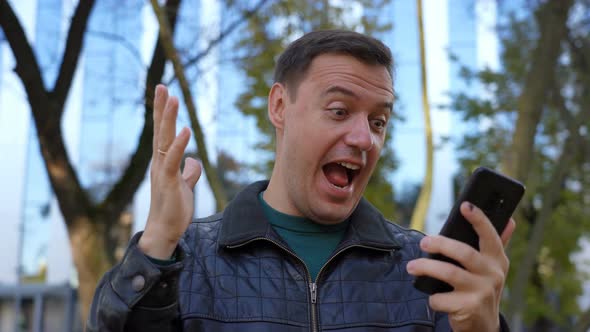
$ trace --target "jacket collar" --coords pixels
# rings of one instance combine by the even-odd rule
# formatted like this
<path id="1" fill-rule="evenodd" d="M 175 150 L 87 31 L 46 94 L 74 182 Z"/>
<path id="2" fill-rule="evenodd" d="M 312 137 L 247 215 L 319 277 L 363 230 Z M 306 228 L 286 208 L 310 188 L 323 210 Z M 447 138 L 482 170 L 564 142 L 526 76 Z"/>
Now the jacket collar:
<path id="1" fill-rule="evenodd" d="M 252 240 L 262 238 L 274 241 L 283 242 L 273 229 L 264 214 L 263 209 L 258 199 L 258 194 L 268 187 L 268 181 L 260 181 L 249 185 L 242 191 L 229 203 L 224 212 L 221 226 L 219 242 L 220 246 L 238 246 Z M 359 203 L 350 217 L 350 225 L 345 235 L 341 245 L 359 245 L 379 249 L 400 249 L 401 246 L 392 233 L 386 226 L 387 221 L 378 210 L 363 198 Z"/>

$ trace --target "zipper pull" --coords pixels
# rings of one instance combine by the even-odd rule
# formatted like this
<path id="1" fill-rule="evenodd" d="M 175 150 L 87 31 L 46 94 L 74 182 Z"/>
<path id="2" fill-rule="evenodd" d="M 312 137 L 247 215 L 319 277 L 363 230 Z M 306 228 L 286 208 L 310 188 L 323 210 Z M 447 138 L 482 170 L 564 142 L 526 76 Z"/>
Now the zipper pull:
<path id="1" fill-rule="evenodd" d="M 311 303 L 314 304 L 317 302 L 317 287 L 316 283 L 313 283 L 313 282 L 309 284 L 310 291 L 311 295 Z"/>

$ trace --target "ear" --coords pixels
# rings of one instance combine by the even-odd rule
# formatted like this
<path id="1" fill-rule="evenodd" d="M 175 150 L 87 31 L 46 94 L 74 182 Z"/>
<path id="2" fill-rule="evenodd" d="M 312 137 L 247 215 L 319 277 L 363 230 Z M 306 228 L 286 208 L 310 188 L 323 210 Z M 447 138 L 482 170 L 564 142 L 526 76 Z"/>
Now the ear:
<path id="1" fill-rule="evenodd" d="M 269 93 L 268 100 L 268 116 L 270 120 L 274 127 L 278 130 L 283 129 L 284 124 L 285 108 L 286 106 L 288 95 L 286 87 L 280 83 L 274 83 Z"/>

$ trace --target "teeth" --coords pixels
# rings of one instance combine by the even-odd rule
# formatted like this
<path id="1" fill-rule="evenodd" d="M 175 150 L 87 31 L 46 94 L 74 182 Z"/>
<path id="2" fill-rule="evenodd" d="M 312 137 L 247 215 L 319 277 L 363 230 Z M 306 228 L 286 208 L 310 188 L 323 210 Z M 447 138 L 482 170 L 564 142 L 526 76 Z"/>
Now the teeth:
<path id="1" fill-rule="evenodd" d="M 341 186 L 343 187 L 330 183 L 333 187 L 341 189 L 343 189 L 347 186 Z"/>
<path id="2" fill-rule="evenodd" d="M 342 166 L 351 170 L 356 170 L 360 169 L 360 166 L 345 162 L 339 162 L 338 164 Z"/>

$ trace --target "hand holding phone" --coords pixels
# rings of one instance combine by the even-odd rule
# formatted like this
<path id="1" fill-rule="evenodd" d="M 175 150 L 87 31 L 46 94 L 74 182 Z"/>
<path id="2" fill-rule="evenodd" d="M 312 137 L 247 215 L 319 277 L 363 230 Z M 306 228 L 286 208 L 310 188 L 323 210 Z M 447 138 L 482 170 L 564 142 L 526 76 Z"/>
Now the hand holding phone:
<path id="1" fill-rule="evenodd" d="M 460 206 L 462 202 L 467 201 L 475 205 L 481 209 L 491 222 L 499 235 L 503 231 L 515 210 L 525 191 L 524 185 L 517 181 L 486 167 L 479 167 L 471 175 L 454 205 L 440 233 L 442 235 L 468 244 L 479 251 L 479 237 L 471 225 L 460 212 Z M 418 290 L 430 294 L 453 291 L 453 287 L 447 283 L 428 276 L 419 276 L 414 280 L 414 285 Z M 441 254 L 429 254 L 428 258 L 445 261 L 461 267 L 459 263 Z"/>

